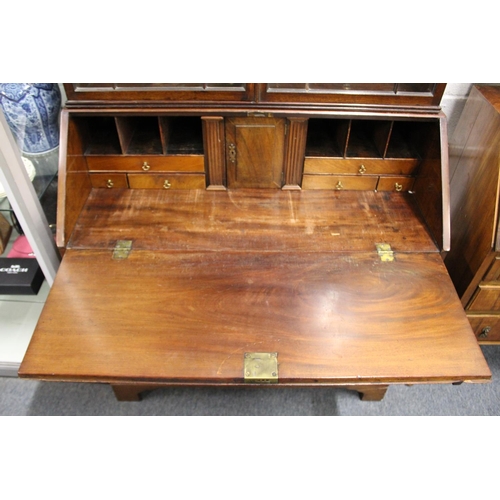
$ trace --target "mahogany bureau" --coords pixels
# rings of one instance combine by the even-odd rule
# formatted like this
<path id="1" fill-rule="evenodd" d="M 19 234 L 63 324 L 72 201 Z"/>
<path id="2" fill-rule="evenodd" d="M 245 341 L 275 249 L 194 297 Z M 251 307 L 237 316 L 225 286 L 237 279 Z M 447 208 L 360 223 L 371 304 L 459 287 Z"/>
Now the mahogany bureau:
<path id="1" fill-rule="evenodd" d="M 439 106 L 445 84 L 65 84 L 68 100 L 61 117 L 57 241 L 64 258 L 19 372 L 20 377 L 111 384 L 119 400 L 139 399 L 141 392 L 168 385 L 218 385 L 331 386 L 356 390 L 367 400 L 380 400 L 390 384 L 485 382 L 492 377 L 442 259 L 450 244 L 448 154 L 446 120 Z"/>

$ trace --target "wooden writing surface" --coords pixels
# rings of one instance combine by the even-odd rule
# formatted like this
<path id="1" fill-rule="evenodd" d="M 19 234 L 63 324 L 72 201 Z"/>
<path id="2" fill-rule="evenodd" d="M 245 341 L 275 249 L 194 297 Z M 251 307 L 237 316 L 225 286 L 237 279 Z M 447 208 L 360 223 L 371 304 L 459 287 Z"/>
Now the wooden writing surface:
<path id="1" fill-rule="evenodd" d="M 79 220 L 20 371 L 20 376 L 61 380 L 137 383 L 242 383 L 244 352 L 278 352 L 280 384 L 373 384 L 470 381 L 487 380 L 491 375 L 437 250 L 411 207 L 411 199 L 399 193 L 304 193 L 264 191 L 160 193 L 146 200 L 144 192 L 94 190 Z M 133 236 L 130 256 L 122 261 L 112 259 L 113 242 Z M 383 262 L 375 249 L 375 242 L 394 243 L 394 262 Z M 359 222 L 349 224 L 346 209 L 360 212 Z"/>

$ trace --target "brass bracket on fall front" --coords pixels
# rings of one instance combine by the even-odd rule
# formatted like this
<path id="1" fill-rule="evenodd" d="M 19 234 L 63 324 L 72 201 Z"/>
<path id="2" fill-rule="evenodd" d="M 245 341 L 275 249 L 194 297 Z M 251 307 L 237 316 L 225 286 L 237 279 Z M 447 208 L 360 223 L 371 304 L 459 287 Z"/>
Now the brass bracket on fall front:
<path id="1" fill-rule="evenodd" d="M 376 246 L 377 252 L 382 262 L 390 262 L 394 261 L 394 253 L 390 245 L 386 243 L 378 243 L 374 246 Z"/>
<path id="2" fill-rule="evenodd" d="M 244 356 L 244 381 L 248 383 L 278 383 L 278 353 L 275 352 L 271 353 L 250 353 L 246 352 Z"/>
<path id="3" fill-rule="evenodd" d="M 120 260 L 127 259 L 129 255 L 132 248 L 132 240 L 118 240 L 113 251 L 112 259 L 116 260 Z"/>

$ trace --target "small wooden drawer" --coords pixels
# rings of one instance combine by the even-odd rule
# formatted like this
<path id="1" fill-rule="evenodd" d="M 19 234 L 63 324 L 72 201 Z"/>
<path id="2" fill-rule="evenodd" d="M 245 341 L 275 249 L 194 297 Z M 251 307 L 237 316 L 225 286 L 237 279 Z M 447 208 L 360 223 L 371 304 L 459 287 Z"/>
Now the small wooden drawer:
<path id="1" fill-rule="evenodd" d="M 375 190 L 378 182 L 378 177 L 372 176 L 342 176 L 320 175 L 303 175 L 302 189 L 319 189 L 342 190 Z"/>
<path id="2" fill-rule="evenodd" d="M 467 307 L 467 310 L 474 311 L 500 311 L 500 282 L 496 281 L 497 282 L 483 282 L 479 284 L 478 288 Z"/>
<path id="3" fill-rule="evenodd" d="M 419 163 L 419 159 L 374 159 L 352 158 L 322 158 L 306 157 L 304 164 L 304 174 L 348 174 L 371 175 L 385 174 L 388 175 L 407 175 L 411 174 Z"/>
<path id="4" fill-rule="evenodd" d="M 394 191 L 398 192 L 403 191 L 409 191 L 412 189 L 414 182 L 414 178 L 410 177 L 385 177 L 381 176 L 379 180 L 377 187 L 377 191 Z"/>
<path id="5" fill-rule="evenodd" d="M 115 170 L 134 172 L 204 172 L 204 155 L 170 156 L 159 156 L 150 155 L 130 156 L 112 155 L 106 156 L 87 156 L 87 163 L 89 171 L 117 171 Z"/>
<path id="6" fill-rule="evenodd" d="M 482 343 L 491 343 L 500 342 L 500 315 L 490 315 L 469 313 L 467 316 L 478 341 Z"/>
<path id="7" fill-rule="evenodd" d="M 169 175 L 149 174 L 129 174 L 128 176 L 130 188 L 141 189 L 205 189 L 206 185 L 204 175 L 190 174 L 175 174 Z"/>
<path id="8" fill-rule="evenodd" d="M 126 174 L 116 174 L 113 173 L 109 174 L 91 174 L 90 176 L 92 187 L 97 188 L 106 188 L 110 189 L 115 188 L 128 188 L 128 182 Z"/>
<path id="9" fill-rule="evenodd" d="M 484 277 L 484 281 L 500 281 L 500 257 L 498 256 L 497 256 L 486 273 Z"/>

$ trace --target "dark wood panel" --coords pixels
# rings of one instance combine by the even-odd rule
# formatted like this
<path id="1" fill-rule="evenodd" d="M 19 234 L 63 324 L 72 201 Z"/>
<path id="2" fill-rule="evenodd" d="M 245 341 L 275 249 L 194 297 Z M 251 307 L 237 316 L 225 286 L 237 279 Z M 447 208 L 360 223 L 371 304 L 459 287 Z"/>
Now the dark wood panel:
<path id="1" fill-rule="evenodd" d="M 498 212 L 498 191 L 500 147 L 500 115 L 498 111 L 477 88 L 473 88 L 451 141 L 451 163 L 455 165 L 454 174 L 451 180 L 451 216 L 452 234 L 451 249 L 446 258 L 446 263 L 459 294 L 462 295 L 481 268 L 482 264 L 490 255 L 495 246 Z M 495 91 L 500 97 L 500 88 Z"/>
<path id="2" fill-rule="evenodd" d="M 441 113 L 439 120 L 433 120 L 428 123 L 424 122 L 413 124 L 414 147 L 423 155 L 413 187 L 415 198 L 428 227 L 441 250 L 447 251 L 450 247 L 449 183 L 448 168 L 448 153 L 446 117 Z"/>
<path id="3" fill-rule="evenodd" d="M 226 121 L 226 146 L 228 150 L 226 154 L 228 188 L 281 188 L 283 180 L 285 137 L 285 120 L 275 118 L 248 117 L 244 118 L 231 118 Z"/>
<path id="4" fill-rule="evenodd" d="M 136 248 L 191 251 L 312 251 L 373 251 L 375 243 L 388 242 L 397 251 L 409 252 L 413 251 L 436 252 L 437 248 L 429 235 L 410 194 L 406 193 L 349 192 L 321 191 L 244 190 L 222 191 L 132 190 L 93 190 L 77 224 L 71 243 L 72 247 L 113 247 L 117 239 L 132 239 Z"/>
<path id="5" fill-rule="evenodd" d="M 496 255 L 490 267 L 484 277 L 484 281 L 500 281 L 500 256 Z"/>
<path id="6" fill-rule="evenodd" d="M 224 117 L 202 117 L 204 147 L 207 175 L 207 189 L 216 190 L 226 190 L 226 185 L 225 134 L 224 129 Z"/>
<path id="7" fill-rule="evenodd" d="M 242 382 L 244 352 L 278 352 L 279 380 L 285 383 L 398 383 L 470 380 L 487 380 L 490 373 L 439 254 L 397 254 L 394 262 L 382 262 L 376 252 L 337 254 L 334 259 L 330 253 L 250 253 L 236 252 L 170 253 L 133 250 L 127 260 L 112 260 L 110 251 L 68 249 L 20 370 L 20 376 L 60 380 L 113 381 L 142 381 L 223 383 Z"/>
<path id="8" fill-rule="evenodd" d="M 85 159 L 82 155 L 83 149 L 82 137 L 76 123 L 71 120 L 67 111 L 63 110 L 61 114 L 60 132 L 61 136 L 58 171 L 57 225 L 56 242 L 58 247 L 62 250 L 66 247 L 77 219 L 91 191 L 91 184 Z"/>
<path id="9" fill-rule="evenodd" d="M 468 310 L 475 311 L 500 311 L 500 282 L 484 282 L 479 284 L 477 291 L 467 308 Z"/>
<path id="10" fill-rule="evenodd" d="M 300 189 L 304 163 L 304 157 L 306 145 L 308 120 L 305 118 L 290 118 L 288 122 L 289 128 L 287 136 L 284 166 L 284 174 L 283 189 L 293 190 L 294 189 Z"/>

